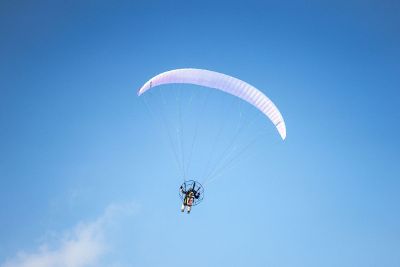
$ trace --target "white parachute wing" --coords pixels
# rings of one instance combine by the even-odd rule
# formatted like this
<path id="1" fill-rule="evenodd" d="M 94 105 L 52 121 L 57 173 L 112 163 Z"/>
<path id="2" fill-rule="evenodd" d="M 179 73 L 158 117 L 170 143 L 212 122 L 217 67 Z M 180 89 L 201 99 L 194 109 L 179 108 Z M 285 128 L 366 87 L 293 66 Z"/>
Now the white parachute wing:
<path id="1" fill-rule="evenodd" d="M 186 68 L 167 71 L 157 75 L 145 83 L 138 91 L 139 96 L 154 87 L 166 84 L 192 84 L 217 89 L 240 98 L 254 106 L 272 121 L 283 140 L 286 138 L 286 126 L 283 118 L 280 112 L 273 102 L 268 97 L 255 87 L 241 80 L 228 75 L 212 71 L 200 69 Z"/>

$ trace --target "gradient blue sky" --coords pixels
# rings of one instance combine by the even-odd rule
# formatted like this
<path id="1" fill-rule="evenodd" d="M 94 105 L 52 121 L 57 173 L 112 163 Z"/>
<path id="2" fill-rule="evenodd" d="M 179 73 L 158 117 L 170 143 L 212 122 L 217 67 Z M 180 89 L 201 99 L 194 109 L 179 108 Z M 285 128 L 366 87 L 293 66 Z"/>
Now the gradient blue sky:
<path id="1" fill-rule="evenodd" d="M 210 266 L 400 266 L 400 141 L 400 92 L 400 4 L 396 1 L 293 1 L 284 4 L 277 1 L 188 1 L 1 1 L 0 9 L 0 266 L 34 266 L 31 258 L 62 255 L 68 240 L 82 241 L 80 233 L 96 228 L 92 244 L 107 244 L 108 249 L 100 251 L 91 261 L 64 266 Z M 169 147 L 160 143 L 162 132 L 154 131 L 147 110 L 135 92 L 147 79 L 160 72 L 181 67 L 205 68 L 236 76 L 260 88 L 278 105 L 287 123 L 288 136 L 286 142 L 278 142 L 278 135 L 272 134 L 251 150 L 251 156 L 239 162 L 235 169 L 208 187 L 206 199 L 189 217 L 180 213 L 177 192 L 180 181 Z M 109 209 L 119 211 L 110 216 Z"/>

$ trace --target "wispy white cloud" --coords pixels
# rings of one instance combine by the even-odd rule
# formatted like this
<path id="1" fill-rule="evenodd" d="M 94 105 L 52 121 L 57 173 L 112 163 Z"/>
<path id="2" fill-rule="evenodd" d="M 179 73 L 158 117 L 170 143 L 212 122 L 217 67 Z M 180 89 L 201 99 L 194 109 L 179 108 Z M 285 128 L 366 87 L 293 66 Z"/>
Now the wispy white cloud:
<path id="1" fill-rule="evenodd" d="M 98 266 L 102 257 L 111 249 L 106 239 L 107 233 L 107 229 L 115 223 L 122 216 L 130 215 L 136 210 L 136 206 L 132 203 L 121 205 L 112 205 L 108 206 L 103 214 L 93 221 L 84 223 L 80 223 L 71 230 L 65 232 L 59 236 L 55 246 L 45 242 L 39 246 L 35 252 L 28 253 L 23 251 L 16 253 L 18 254 L 0 265 L 2 267 L 77 267 Z"/>

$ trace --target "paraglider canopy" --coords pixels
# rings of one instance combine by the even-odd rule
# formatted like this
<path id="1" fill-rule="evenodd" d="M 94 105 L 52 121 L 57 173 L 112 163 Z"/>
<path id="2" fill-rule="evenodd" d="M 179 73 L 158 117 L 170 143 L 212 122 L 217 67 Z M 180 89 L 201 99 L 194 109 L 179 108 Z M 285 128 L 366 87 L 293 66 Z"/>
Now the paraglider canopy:
<path id="1" fill-rule="evenodd" d="M 283 140 L 286 138 L 286 128 L 284 120 L 279 110 L 270 99 L 259 90 L 251 85 L 239 79 L 220 73 L 212 71 L 200 69 L 187 68 L 185 69 L 178 69 L 165 72 L 157 75 L 145 83 L 138 91 L 139 96 L 152 88 L 160 85 L 181 83 L 192 84 L 211 88 L 223 91 L 240 98 L 254 106 L 272 121 Z"/>

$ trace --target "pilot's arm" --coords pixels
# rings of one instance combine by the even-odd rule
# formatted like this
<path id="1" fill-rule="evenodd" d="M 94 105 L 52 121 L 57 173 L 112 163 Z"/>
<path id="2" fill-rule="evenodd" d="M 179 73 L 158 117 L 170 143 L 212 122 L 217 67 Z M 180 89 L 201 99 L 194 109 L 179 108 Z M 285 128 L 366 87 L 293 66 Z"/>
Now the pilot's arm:
<path id="1" fill-rule="evenodd" d="M 188 193 L 183 189 L 183 185 L 182 187 L 181 185 L 180 190 L 183 194 L 184 194 Z"/>

